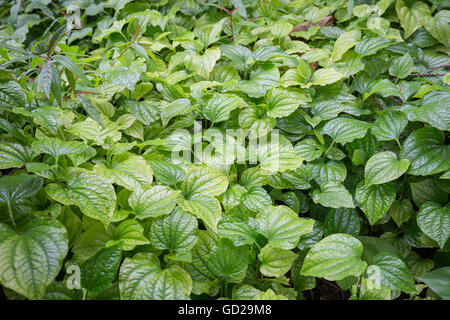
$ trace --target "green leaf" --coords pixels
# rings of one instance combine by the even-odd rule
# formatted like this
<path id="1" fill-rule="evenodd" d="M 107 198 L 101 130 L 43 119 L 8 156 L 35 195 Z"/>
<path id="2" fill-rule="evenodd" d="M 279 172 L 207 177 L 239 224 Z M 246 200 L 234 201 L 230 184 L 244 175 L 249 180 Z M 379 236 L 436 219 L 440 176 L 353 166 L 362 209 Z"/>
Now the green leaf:
<path id="1" fill-rule="evenodd" d="M 0 83 L 0 102 L 3 106 L 16 107 L 20 108 L 25 107 L 25 95 L 21 87 L 17 82 L 13 81 L 4 82 Z"/>
<path id="2" fill-rule="evenodd" d="M 94 295 L 100 293 L 110 285 L 116 277 L 120 265 L 122 252 L 121 249 L 121 243 L 99 250 L 96 254 L 85 261 L 80 265 L 81 273 L 81 286 L 87 290 L 90 294 Z"/>
<path id="3" fill-rule="evenodd" d="M 359 235 L 361 227 L 360 217 L 355 209 L 343 208 L 330 210 L 326 216 L 324 222 L 322 226 L 324 235 L 327 236 L 338 233 L 349 234 L 355 237 Z"/>
<path id="4" fill-rule="evenodd" d="M 228 239 L 222 239 L 214 245 L 208 259 L 208 267 L 218 280 L 223 283 L 240 283 L 244 278 L 247 270 L 248 260 L 248 250 L 245 246 L 237 247 Z"/>
<path id="5" fill-rule="evenodd" d="M 172 186 L 185 179 L 185 174 L 184 170 L 180 167 L 167 161 L 154 160 L 150 160 L 146 162 L 149 163 L 153 170 L 153 172 L 158 181 L 162 182 L 162 183 L 167 185 Z"/>
<path id="6" fill-rule="evenodd" d="M 87 149 L 87 145 L 81 142 L 73 141 L 63 141 L 57 138 L 44 138 L 36 140 L 32 143 L 32 148 L 34 152 L 39 154 L 44 153 L 52 155 L 56 160 L 62 155 L 66 155 L 79 154 L 83 152 Z"/>
<path id="7" fill-rule="evenodd" d="M 390 253 L 384 252 L 378 254 L 374 257 L 373 264 L 367 268 L 368 279 L 380 284 L 393 290 L 399 290 L 411 294 L 415 293 L 416 291 L 414 280 L 408 267 L 401 259 Z"/>
<path id="8" fill-rule="evenodd" d="M 51 57 L 53 61 L 57 62 L 84 81 L 89 82 L 89 80 L 84 73 L 80 67 L 72 61 L 72 59 L 62 55 L 55 55 Z"/>
<path id="9" fill-rule="evenodd" d="M 40 299 L 44 296 L 47 286 L 52 282 L 59 272 L 68 250 L 68 238 L 67 233 L 63 225 L 58 221 L 48 218 L 40 218 L 30 221 L 19 234 L 6 224 L 0 224 L 0 282 L 3 287 L 12 289 L 18 293 L 30 299 Z"/>
<path id="10" fill-rule="evenodd" d="M 186 178 L 183 182 L 181 188 L 186 198 L 194 194 L 201 193 L 206 194 L 212 196 L 217 196 L 225 192 L 228 186 L 228 180 L 226 176 L 217 170 L 211 168 L 205 165 L 190 165 L 186 171 Z"/>
<path id="11" fill-rule="evenodd" d="M 242 214 L 232 215 L 224 216 L 219 222 L 217 229 L 218 236 L 223 238 L 227 238 L 231 240 L 235 246 L 251 245 L 255 242 L 259 229 L 259 225 L 257 221 L 253 218 Z"/>
<path id="12" fill-rule="evenodd" d="M 330 68 L 326 67 L 326 68 L 319 69 L 315 71 L 312 77 L 312 84 L 314 85 L 323 86 L 334 83 L 340 80 L 344 77 L 344 75 L 332 68 Z"/>
<path id="13" fill-rule="evenodd" d="M 357 185 L 355 193 L 355 198 L 359 205 L 360 209 L 364 212 L 368 219 L 371 225 L 373 225 L 387 214 L 389 209 L 395 198 L 396 193 L 394 185 L 391 183 L 379 184 L 368 186 L 364 184 L 364 180 Z"/>
<path id="14" fill-rule="evenodd" d="M 403 199 L 400 201 L 394 201 L 393 205 L 392 206 L 391 216 L 394 221 L 397 225 L 399 227 L 404 223 L 408 221 L 414 213 L 412 204 L 410 200 L 408 199 Z"/>
<path id="15" fill-rule="evenodd" d="M 347 234 L 333 234 L 323 239 L 312 247 L 305 258 L 301 272 L 304 276 L 310 276 L 321 277 L 331 281 L 341 280 L 349 276 L 359 276 L 366 270 L 367 263 L 361 260 L 361 256 L 363 252 L 363 246 L 359 240 Z"/>
<path id="16" fill-rule="evenodd" d="M 394 180 L 398 178 L 406 172 L 408 168 L 410 163 L 408 159 L 398 160 L 397 155 L 391 151 L 386 151 L 384 152 L 380 152 L 371 157 L 367 162 L 365 168 L 364 177 L 365 175 L 365 183 L 368 187 L 373 184 L 382 184 Z"/>
<path id="17" fill-rule="evenodd" d="M 414 69 L 414 63 L 412 59 L 409 54 L 407 54 L 392 60 L 389 66 L 389 74 L 400 79 L 402 79 L 408 76 Z"/>
<path id="18" fill-rule="evenodd" d="M 187 114 L 191 112 L 192 112 L 193 108 L 189 99 L 185 98 L 180 98 L 166 105 L 160 107 L 161 118 L 163 126 L 166 126 L 170 120 L 174 117 Z"/>
<path id="19" fill-rule="evenodd" d="M 255 69 L 250 72 L 249 80 L 243 80 L 239 81 L 238 85 L 239 89 L 250 97 L 255 98 L 263 97 L 269 89 L 277 85 L 280 78 L 280 74 L 278 69 L 275 65 L 266 63 L 268 64 L 261 64 Z"/>
<path id="20" fill-rule="evenodd" d="M 186 199 L 179 202 L 179 206 L 184 210 L 189 212 L 196 216 L 197 218 L 202 220 L 205 226 L 212 231 L 217 232 L 217 225 L 221 218 L 222 214 L 220 203 L 216 198 L 207 194 L 195 193 Z"/>
<path id="21" fill-rule="evenodd" d="M 168 215 L 155 219 L 151 225 L 150 238 L 152 243 L 156 248 L 173 251 L 182 252 L 191 250 L 194 246 L 197 240 L 197 219 L 191 215 L 178 209 L 177 209 Z"/>
<path id="22" fill-rule="evenodd" d="M 37 193 L 41 189 L 43 185 L 43 179 L 34 175 L 20 174 L 21 175 L 9 176 L 5 176 L 0 179 L 0 203 L 6 204 L 8 203 L 12 204 L 21 200 L 31 197 Z"/>
<path id="23" fill-rule="evenodd" d="M 401 0 L 397 0 L 395 8 L 401 25 L 405 32 L 404 36 L 405 40 L 407 38 L 423 25 L 426 16 L 430 15 L 430 10 L 428 6 L 424 3 L 420 1 L 413 2 L 412 6 L 408 7 L 406 3 Z"/>
<path id="24" fill-rule="evenodd" d="M 74 173 L 74 174 L 69 179 L 66 187 L 53 183 L 46 186 L 46 191 L 50 198 L 65 205 L 74 205 L 79 207 L 82 213 L 92 218 L 99 220 L 107 227 L 113 216 L 116 203 L 116 194 L 112 185 L 93 173 L 87 172 Z"/>
<path id="25" fill-rule="evenodd" d="M 300 237 L 302 235 L 310 233 L 313 229 L 314 221 L 310 219 L 299 218 L 297 214 L 289 208 L 285 206 L 270 206 L 265 208 L 256 216 L 256 220 L 259 224 L 260 228 L 260 233 L 266 237 L 272 246 L 282 249 L 292 249 L 296 247 Z"/>
<path id="26" fill-rule="evenodd" d="M 137 188 L 130 196 L 128 200 L 130 206 L 135 211 L 137 219 L 144 219 L 150 217 L 156 217 L 168 214 L 174 209 L 177 203 L 177 199 L 181 193 L 166 186 L 156 185 L 156 186 L 144 188 Z"/>
<path id="27" fill-rule="evenodd" d="M 441 189 L 437 183 L 432 179 L 426 179 L 414 183 L 410 183 L 411 192 L 412 194 L 412 198 L 417 207 L 421 207 L 425 202 L 430 201 L 441 204 L 445 204 L 448 200 L 448 193 Z"/>
<path id="28" fill-rule="evenodd" d="M 302 101 L 306 103 L 306 96 L 300 92 L 296 92 L 277 88 L 274 88 L 267 92 L 266 101 L 268 109 L 267 116 L 275 118 L 286 117 L 296 110 Z"/>
<path id="29" fill-rule="evenodd" d="M 106 243 L 107 247 L 122 243 L 122 250 L 128 251 L 133 250 L 136 246 L 141 245 L 149 244 L 151 242 L 143 235 L 144 231 L 143 226 L 136 220 L 125 220 L 118 225 L 114 232 L 113 240 Z"/>
<path id="30" fill-rule="evenodd" d="M 130 91 L 134 91 L 135 85 L 140 79 L 142 75 L 146 70 L 146 65 L 140 58 L 130 62 L 123 63 L 119 62 L 113 66 L 108 66 L 104 74 L 107 81 L 115 85 L 124 87 Z"/>
<path id="31" fill-rule="evenodd" d="M 352 196 L 342 184 L 330 182 L 325 182 L 320 186 L 320 190 L 314 190 L 312 196 L 313 202 L 326 207 L 337 208 L 354 208 L 353 200 Z"/>
<path id="32" fill-rule="evenodd" d="M 429 127 L 416 130 L 408 136 L 403 145 L 403 147 L 400 153 L 400 158 L 409 160 L 411 164 L 407 173 L 413 175 L 429 175 L 445 171 L 450 168 L 450 163 L 447 159 L 450 152 L 450 146 L 444 144 L 444 134 L 437 129 Z"/>
<path id="33" fill-rule="evenodd" d="M 297 256 L 296 254 L 289 250 L 274 247 L 269 243 L 264 247 L 258 255 L 258 259 L 261 263 L 260 268 L 260 272 L 264 275 L 268 277 L 280 277 L 288 272 Z"/>
<path id="34" fill-rule="evenodd" d="M 440 248 L 443 248 L 447 241 L 450 237 L 450 204 L 443 206 L 433 202 L 426 202 L 421 206 L 417 216 L 417 223 L 421 230 L 428 236 L 434 240 L 439 244 Z"/>
<path id="35" fill-rule="evenodd" d="M 186 67 L 190 70 L 199 75 L 208 81 L 209 75 L 215 66 L 217 59 L 218 61 L 222 53 L 218 47 L 214 47 L 206 50 L 202 56 L 196 52 L 192 52 L 191 54 L 187 55 L 184 61 Z"/>
<path id="36" fill-rule="evenodd" d="M 235 95 L 229 94 L 215 94 L 208 102 L 206 106 L 203 108 L 202 112 L 208 120 L 216 123 L 217 122 L 228 120 L 231 111 L 235 110 L 237 108 L 241 108 L 247 105 L 243 99 Z"/>
<path id="37" fill-rule="evenodd" d="M 425 276 L 418 277 L 419 280 L 424 282 L 428 287 L 439 295 L 442 299 L 446 300 L 450 300 L 450 267 L 441 267 L 443 268 L 436 269 L 424 275 Z"/>
<path id="38" fill-rule="evenodd" d="M 160 263 L 158 257 L 150 253 L 139 253 L 131 258 L 126 258 L 121 265 L 119 275 L 119 287 L 121 300 L 145 300 L 150 299 L 149 289 L 150 280 L 161 271 Z"/>
<path id="39" fill-rule="evenodd" d="M 391 40 L 377 37 L 378 38 L 366 38 L 362 40 L 356 45 L 354 50 L 359 56 L 363 57 L 376 54 L 378 51 L 390 46 L 392 42 Z"/>
<path id="40" fill-rule="evenodd" d="M 18 143 L 4 142 L 0 144 L 0 169 L 18 168 L 21 167 L 27 163 L 32 161 L 35 156 L 31 148 Z"/>
<path id="41" fill-rule="evenodd" d="M 372 124 L 358 120 L 347 118 L 337 118 L 327 122 L 323 128 L 323 132 L 328 135 L 336 142 L 343 144 L 349 142 L 359 138 L 363 138 L 366 134 L 367 130 L 371 127 Z"/>
<path id="42" fill-rule="evenodd" d="M 39 77 L 38 79 L 41 86 L 48 99 L 50 95 L 50 90 L 52 79 L 52 61 L 48 59 L 46 59 L 42 68 L 40 74 L 39 72 Z"/>
<path id="43" fill-rule="evenodd" d="M 401 134 L 405 128 L 408 123 L 408 119 L 403 113 L 394 111 L 387 111 L 377 118 L 374 125 L 371 130 L 372 134 L 376 137 L 378 141 L 383 141 L 398 140 Z"/>
<path id="44" fill-rule="evenodd" d="M 252 54 L 250 50 L 244 46 L 238 45 L 229 45 L 228 44 L 220 46 L 221 55 L 227 58 L 231 61 L 230 66 L 239 70 L 242 71 L 246 70 L 247 65 L 251 63 L 251 58 Z"/>
<path id="45" fill-rule="evenodd" d="M 173 265 L 168 268 L 159 272 L 155 276 L 150 279 L 147 287 L 149 291 L 145 294 L 149 300 L 177 300 L 188 299 L 192 288 L 192 280 L 188 273 L 180 267 L 176 265 Z"/>
<path id="46" fill-rule="evenodd" d="M 333 61 L 337 61 L 341 59 L 344 54 L 345 53 L 354 46 L 358 43 L 361 37 L 361 31 L 357 29 L 350 31 L 341 34 L 337 39 L 334 45 L 333 51 L 331 57 Z"/>
<path id="47" fill-rule="evenodd" d="M 93 171 L 98 175 L 103 177 L 111 183 L 115 183 L 122 186 L 127 189 L 131 190 L 135 190 L 138 188 L 144 188 L 152 184 L 153 178 L 153 172 L 151 168 L 141 156 L 135 155 L 122 154 L 113 157 L 111 165 L 107 167 L 103 164 L 96 164 Z"/>

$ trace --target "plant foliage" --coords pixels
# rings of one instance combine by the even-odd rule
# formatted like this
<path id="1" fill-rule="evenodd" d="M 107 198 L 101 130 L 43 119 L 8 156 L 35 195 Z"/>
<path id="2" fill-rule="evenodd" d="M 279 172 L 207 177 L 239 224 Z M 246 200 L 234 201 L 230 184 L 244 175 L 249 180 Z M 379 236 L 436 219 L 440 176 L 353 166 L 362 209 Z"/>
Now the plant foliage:
<path id="1" fill-rule="evenodd" d="M 1 1 L 0 58 L 0 288 L 7 299 L 301 299 L 320 298 L 323 286 L 337 288 L 335 294 L 348 299 L 450 299 L 450 167 L 448 137 L 450 125 L 450 6 L 448 1 L 378 0 L 271 0 L 186 0 L 30 1 Z"/>

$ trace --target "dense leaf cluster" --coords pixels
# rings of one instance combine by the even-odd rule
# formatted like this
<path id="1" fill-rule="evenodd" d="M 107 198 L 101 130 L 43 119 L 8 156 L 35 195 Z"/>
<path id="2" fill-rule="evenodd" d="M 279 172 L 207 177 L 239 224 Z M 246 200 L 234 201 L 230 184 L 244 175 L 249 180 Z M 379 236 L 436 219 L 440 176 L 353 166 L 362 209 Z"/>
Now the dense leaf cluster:
<path id="1" fill-rule="evenodd" d="M 349 299 L 450 299 L 450 207 L 448 203 L 450 171 L 448 132 L 450 125 L 450 16 L 450 2 L 435 0 L 349 0 L 155 0 L 66 0 L 1 1 L 0 60 L 0 289 L 7 299 L 319 299 L 322 286 L 333 286 Z M 231 133 L 243 133 L 243 142 Z M 251 140 L 261 141 L 253 149 Z M 229 146 L 236 152 L 223 152 Z"/>

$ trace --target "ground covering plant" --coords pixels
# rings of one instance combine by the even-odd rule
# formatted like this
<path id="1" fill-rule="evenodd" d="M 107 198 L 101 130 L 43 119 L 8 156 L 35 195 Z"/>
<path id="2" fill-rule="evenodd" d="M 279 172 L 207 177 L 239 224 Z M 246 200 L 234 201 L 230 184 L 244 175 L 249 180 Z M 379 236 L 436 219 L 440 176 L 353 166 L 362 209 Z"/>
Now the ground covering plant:
<path id="1" fill-rule="evenodd" d="M 450 125 L 450 57 L 450 1 L 371 0 L 210 0 L 107 0 L 16 0 L 1 1 L 0 54 L 0 287 L 4 299 L 376 299 L 450 299 L 450 208 L 448 202 L 450 171 L 448 132 Z"/>

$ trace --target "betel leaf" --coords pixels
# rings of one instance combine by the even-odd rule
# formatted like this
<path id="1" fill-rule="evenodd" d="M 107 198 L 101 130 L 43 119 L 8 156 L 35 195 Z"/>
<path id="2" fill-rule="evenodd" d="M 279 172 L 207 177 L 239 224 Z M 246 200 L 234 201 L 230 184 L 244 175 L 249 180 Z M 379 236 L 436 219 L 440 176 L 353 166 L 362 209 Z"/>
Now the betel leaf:
<path id="1" fill-rule="evenodd" d="M 4 204 L 12 204 L 19 201 L 30 197 L 34 195 L 42 188 L 43 184 L 43 179 L 34 175 L 20 174 L 21 175 L 9 176 L 5 176 L 0 179 L 0 202 Z"/>
<path id="2" fill-rule="evenodd" d="M 194 246 L 197 240 L 196 232 L 197 228 L 197 219 L 190 214 L 176 208 L 172 213 L 159 218 L 154 221 L 151 226 L 150 237 L 152 243 L 156 248 L 179 252 L 188 251 Z"/>
<path id="3" fill-rule="evenodd" d="M 406 77 L 412 72 L 414 68 L 414 64 L 413 60 L 409 54 L 407 54 L 393 60 L 390 64 L 389 69 L 389 74 L 398 78 L 402 79 Z"/>
<path id="4" fill-rule="evenodd" d="M 345 234 L 333 234 L 323 239 L 312 247 L 306 256 L 301 271 L 301 275 L 310 276 L 321 277 L 331 281 L 341 280 L 349 276 L 359 276 L 366 270 L 367 263 L 361 260 L 361 256 L 363 251 L 363 247 L 360 241 L 352 236 Z"/>
<path id="5" fill-rule="evenodd" d="M 371 124 L 358 120 L 347 118 L 337 118 L 327 122 L 323 128 L 323 132 L 331 137 L 335 142 L 344 143 L 351 142 L 358 138 L 363 138 L 366 134 L 367 130 L 371 127 Z"/>
<path id="6" fill-rule="evenodd" d="M 0 83 L 0 101 L 3 106 L 16 107 L 24 107 L 25 103 L 25 95 L 22 89 L 18 83 L 14 81 L 4 82 Z"/>
<path id="7" fill-rule="evenodd" d="M 373 260 L 373 264 L 368 267 L 367 272 L 370 280 L 389 288 L 392 290 L 399 290 L 411 294 L 416 292 L 416 289 L 414 285 L 414 280 L 408 267 L 401 259 L 390 253 L 383 252 L 376 255 Z"/>
<path id="8" fill-rule="evenodd" d="M 390 151 L 384 151 L 376 154 L 369 159 L 366 164 L 365 169 L 365 183 L 368 187 L 373 184 L 382 184 L 396 179 L 402 175 L 406 172 L 410 163 L 408 159 L 398 160 L 396 154 Z"/>
<path id="9" fill-rule="evenodd" d="M 150 242 L 143 234 L 144 230 L 143 226 L 136 220 L 126 220 L 121 222 L 114 231 L 113 239 L 107 242 L 106 245 L 107 247 L 122 243 L 122 249 L 126 251 L 133 250 L 136 246 L 149 244 Z"/>
<path id="10" fill-rule="evenodd" d="M 449 300 L 450 298 L 450 267 L 441 267 L 443 268 L 436 269 L 422 276 L 418 277 L 418 279 L 424 282 L 430 288 L 439 295 L 442 299 Z"/>
<path id="11" fill-rule="evenodd" d="M 211 98 L 203 109 L 203 113 L 207 119 L 213 122 L 219 122 L 227 120 L 229 117 L 230 112 L 237 108 L 241 108 L 246 106 L 245 101 L 241 98 L 235 95 L 217 94 Z"/>
<path id="12" fill-rule="evenodd" d="M 397 0 L 395 7 L 401 25 L 405 32 L 404 37 L 407 38 L 414 33 L 414 31 L 418 29 L 423 25 L 425 17 L 430 14 L 430 10 L 428 6 L 424 2 L 420 1 L 414 2 L 410 7 L 402 0 Z"/>
<path id="13" fill-rule="evenodd" d="M 217 228 L 218 230 L 218 234 L 220 237 L 227 238 L 231 240 L 235 246 L 250 245 L 254 243 L 257 237 L 259 229 L 259 224 L 254 218 L 241 214 L 238 215 L 234 215 L 224 216 L 220 221 Z"/>
<path id="14" fill-rule="evenodd" d="M 81 286 L 91 294 L 94 295 L 101 292 L 109 286 L 117 276 L 117 272 L 120 264 L 122 251 L 121 250 L 121 243 L 99 250 L 97 253 L 82 263 L 80 267 L 81 271 Z"/>
<path id="15" fill-rule="evenodd" d="M 45 138 L 34 141 L 32 144 L 32 148 L 34 152 L 38 154 L 40 153 L 44 153 L 52 155 L 56 160 L 62 155 L 69 155 L 78 154 L 83 152 L 87 149 L 87 145 L 81 142 L 71 141 L 63 141 L 57 138 Z"/>
<path id="16" fill-rule="evenodd" d="M 139 219 L 144 219 L 150 217 L 155 217 L 168 214 L 174 209 L 177 203 L 177 199 L 181 192 L 174 190 L 166 186 L 155 185 L 157 186 L 142 188 L 137 188 L 130 196 L 128 200 L 130 206 L 136 213 L 136 217 Z"/>
<path id="17" fill-rule="evenodd" d="M 300 236 L 312 232 L 314 221 L 309 219 L 299 218 L 297 214 L 289 208 L 285 206 L 270 206 L 265 208 L 256 216 L 256 220 L 259 224 L 260 228 L 260 233 L 266 237 L 271 245 L 283 249 L 291 249 L 295 247 L 299 240 Z"/>
<path id="18" fill-rule="evenodd" d="M 360 182 L 357 186 L 355 193 L 355 198 L 360 208 L 366 215 L 371 225 L 375 224 L 375 223 L 381 219 L 387 214 L 389 209 L 395 198 L 396 192 L 393 183 L 377 184 L 369 186 L 365 185 L 364 182 Z"/>
<path id="19" fill-rule="evenodd" d="M 220 48 L 214 47 L 206 50 L 203 55 L 196 52 L 190 53 L 192 54 L 187 55 L 184 61 L 186 67 L 193 72 L 198 74 L 205 79 L 208 79 L 211 72 L 215 65 L 217 60 L 219 60 L 221 53 Z"/>
<path id="20" fill-rule="evenodd" d="M 229 299 L 304 300 L 338 299 L 363 300 L 433 300 L 448 297 L 449 234 L 448 205 L 450 189 L 450 171 L 448 133 L 450 129 L 449 54 L 450 13 L 447 0 L 271 1 L 241 0 L 221 1 L 171 0 L 134 2 L 130 0 L 86 1 L 32 1 L 0 2 L 0 255 L 0 299 L 158 300 L 163 299 L 225 300 Z M 27 229 L 33 225 L 52 225 L 38 234 Z M 189 307 L 179 309 L 180 315 L 194 313 Z M 324 284 L 340 290 L 322 290 Z"/>
<path id="21" fill-rule="evenodd" d="M 46 287 L 51 283 L 59 272 L 62 266 L 63 260 L 67 253 L 68 249 L 68 239 L 67 232 L 63 225 L 59 222 L 49 218 L 40 218 L 30 222 L 19 233 L 15 231 L 9 226 L 4 224 L 0 224 L 0 283 L 5 287 L 12 289 L 17 292 L 30 299 L 41 299 L 44 295 L 46 291 Z"/>
<path id="22" fill-rule="evenodd" d="M 213 246 L 208 261 L 208 266 L 211 271 L 221 282 L 230 283 L 239 283 L 245 277 L 248 261 L 248 251 L 244 246 L 238 247 L 234 246 L 230 240 L 226 239 L 222 239 Z"/>
<path id="23" fill-rule="evenodd" d="M 417 221 L 418 225 L 423 232 L 438 243 L 442 249 L 450 237 L 450 207 L 448 204 L 443 207 L 436 203 L 432 202 L 426 202 L 421 206 L 417 216 Z"/>
<path id="24" fill-rule="evenodd" d="M 55 183 L 50 184 L 46 186 L 46 192 L 51 198 L 65 205 L 73 205 L 78 206 L 83 213 L 89 217 L 99 220 L 106 226 L 110 223 L 113 215 L 116 202 L 116 194 L 112 185 L 96 175 L 89 172 L 74 172 L 74 174 L 67 182 L 67 186 L 64 187 Z"/>
<path id="25" fill-rule="evenodd" d="M 448 161 L 448 155 L 450 152 L 450 145 L 444 145 L 444 134 L 437 129 L 430 127 L 425 127 L 417 130 L 410 134 L 404 143 L 400 155 L 400 159 L 406 159 L 410 161 L 410 166 L 407 173 L 413 175 L 429 175 L 448 170 L 450 168 L 450 164 Z"/>
<path id="26" fill-rule="evenodd" d="M 401 134 L 405 128 L 408 123 L 408 119 L 403 113 L 394 111 L 387 111 L 377 118 L 371 130 L 372 134 L 376 137 L 378 141 L 383 141 L 398 140 Z"/>
<path id="27" fill-rule="evenodd" d="M 355 208 L 352 196 L 342 184 L 330 182 L 324 182 L 320 187 L 320 191 L 316 189 L 313 193 L 312 197 L 314 202 L 326 207 L 337 208 Z"/>
<path id="28" fill-rule="evenodd" d="M 96 164 L 93 171 L 110 182 L 120 185 L 129 190 L 135 190 L 138 188 L 144 188 L 152 184 L 153 178 L 153 172 L 151 168 L 141 156 L 124 154 L 113 156 L 110 166 L 106 166 L 103 164 Z"/>
<path id="29" fill-rule="evenodd" d="M 263 248 L 258 256 L 258 258 L 261 263 L 260 270 L 263 275 L 270 277 L 279 277 L 283 275 L 290 269 L 292 264 L 297 257 L 295 253 L 289 250 L 274 247 L 269 243 Z"/>
<path id="30" fill-rule="evenodd" d="M 341 233 L 349 234 L 353 236 L 358 236 L 360 232 L 361 226 L 359 215 L 355 209 L 345 208 L 331 209 L 326 216 L 322 227 L 324 235 L 327 236 L 332 234 Z"/>

